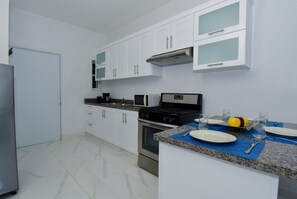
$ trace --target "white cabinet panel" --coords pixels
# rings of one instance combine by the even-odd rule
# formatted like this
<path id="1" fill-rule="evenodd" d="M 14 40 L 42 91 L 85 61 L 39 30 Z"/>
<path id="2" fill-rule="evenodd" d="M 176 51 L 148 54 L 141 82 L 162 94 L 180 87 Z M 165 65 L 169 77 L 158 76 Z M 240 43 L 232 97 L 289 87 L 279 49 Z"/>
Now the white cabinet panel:
<path id="1" fill-rule="evenodd" d="M 116 110 L 116 126 L 117 124 L 116 132 L 117 142 L 120 147 L 132 153 L 137 154 L 137 150 L 138 132 L 137 134 L 138 126 L 138 122 L 137 118 L 138 116 L 137 112 L 125 111 Z"/>
<path id="2" fill-rule="evenodd" d="M 195 41 L 212 37 L 232 32 L 240 30 L 245 29 L 247 24 L 247 0 L 229 0 L 224 2 L 208 8 L 194 14 L 194 37 Z"/>
<path id="3" fill-rule="evenodd" d="M 166 25 L 160 27 L 152 31 L 153 33 L 153 53 L 154 55 L 185 48 L 188 47 L 193 46 L 193 15 L 189 15 L 189 16 L 184 17 L 177 20 Z"/>
<path id="4" fill-rule="evenodd" d="M 127 75 L 130 77 L 137 76 L 138 74 L 137 72 L 140 70 L 137 70 L 139 66 L 140 56 L 140 49 L 142 49 L 140 46 L 140 39 L 138 36 L 127 41 L 128 43 L 128 60 Z"/>
<path id="5" fill-rule="evenodd" d="M 127 73 L 128 59 L 128 46 L 127 42 L 123 42 L 123 43 L 118 44 L 117 49 L 117 66 L 115 72 L 115 77 L 117 78 L 121 78 L 126 77 Z"/>
<path id="6" fill-rule="evenodd" d="M 221 69 L 249 68 L 249 63 L 246 59 L 247 55 L 246 54 L 246 30 L 236 32 L 232 33 L 201 41 L 195 42 L 194 47 L 194 63 L 193 70 L 202 71 L 218 69 Z"/>

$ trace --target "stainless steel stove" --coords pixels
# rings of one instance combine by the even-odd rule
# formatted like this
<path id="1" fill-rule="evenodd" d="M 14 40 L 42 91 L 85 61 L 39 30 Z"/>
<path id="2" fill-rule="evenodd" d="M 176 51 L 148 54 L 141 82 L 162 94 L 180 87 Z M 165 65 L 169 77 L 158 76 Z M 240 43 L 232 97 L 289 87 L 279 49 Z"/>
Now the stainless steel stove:
<path id="1" fill-rule="evenodd" d="M 176 93 L 162 93 L 161 96 L 160 106 L 156 107 L 150 107 L 139 109 L 138 143 L 138 150 L 139 154 L 138 159 L 138 165 L 144 169 L 158 176 L 158 161 L 159 145 L 158 141 L 153 139 L 154 134 L 166 130 L 180 126 L 194 121 L 194 119 L 199 117 L 202 112 L 202 94 Z"/>

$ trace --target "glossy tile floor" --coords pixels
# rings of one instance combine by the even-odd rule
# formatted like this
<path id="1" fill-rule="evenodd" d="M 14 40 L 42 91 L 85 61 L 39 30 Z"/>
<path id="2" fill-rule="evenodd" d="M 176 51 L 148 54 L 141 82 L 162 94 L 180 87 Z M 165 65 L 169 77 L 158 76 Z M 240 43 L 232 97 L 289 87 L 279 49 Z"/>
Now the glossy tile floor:
<path id="1" fill-rule="evenodd" d="M 18 160 L 20 187 L 18 194 L 14 196 L 8 196 L 0 198 L 11 199 L 157 199 L 158 187 L 158 178 L 151 174 L 137 167 L 137 157 L 130 153 L 106 142 L 87 136 L 83 137 L 60 141 L 22 148 L 18 149 Z"/>

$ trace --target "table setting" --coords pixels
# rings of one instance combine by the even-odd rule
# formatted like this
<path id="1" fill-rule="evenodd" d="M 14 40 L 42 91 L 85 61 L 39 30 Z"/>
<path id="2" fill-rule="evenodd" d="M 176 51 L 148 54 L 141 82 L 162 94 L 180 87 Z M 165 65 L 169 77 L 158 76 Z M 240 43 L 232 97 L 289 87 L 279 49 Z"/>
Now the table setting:
<path id="1" fill-rule="evenodd" d="M 259 113 L 259 118 L 249 119 L 245 117 L 231 117 L 230 110 L 224 110 L 222 116 L 216 116 L 210 117 L 201 115 L 191 123 L 184 125 L 191 128 L 191 129 L 180 132 L 174 135 L 170 136 L 171 139 L 176 140 L 211 149 L 221 152 L 233 155 L 254 161 L 257 160 L 265 146 L 267 141 L 274 142 L 278 142 L 284 144 L 297 145 L 297 129 L 287 127 L 287 125 L 282 122 L 270 121 L 268 119 L 268 114 L 264 112 Z"/>

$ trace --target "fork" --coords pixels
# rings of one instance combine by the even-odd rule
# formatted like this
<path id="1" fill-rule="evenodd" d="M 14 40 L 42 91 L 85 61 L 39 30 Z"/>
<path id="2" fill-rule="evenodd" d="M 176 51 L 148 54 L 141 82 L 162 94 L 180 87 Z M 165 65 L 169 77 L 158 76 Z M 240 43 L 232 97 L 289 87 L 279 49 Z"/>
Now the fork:
<path id="1" fill-rule="evenodd" d="M 187 136 L 191 131 L 192 130 L 189 130 L 185 131 L 185 133 L 181 136 L 183 137 Z"/>
<path id="2" fill-rule="evenodd" d="M 271 138 L 271 137 L 266 135 L 267 138 L 271 140 L 274 140 L 279 139 L 291 142 L 297 144 L 297 141 L 292 140 L 285 138 L 279 137 L 275 138 Z"/>

